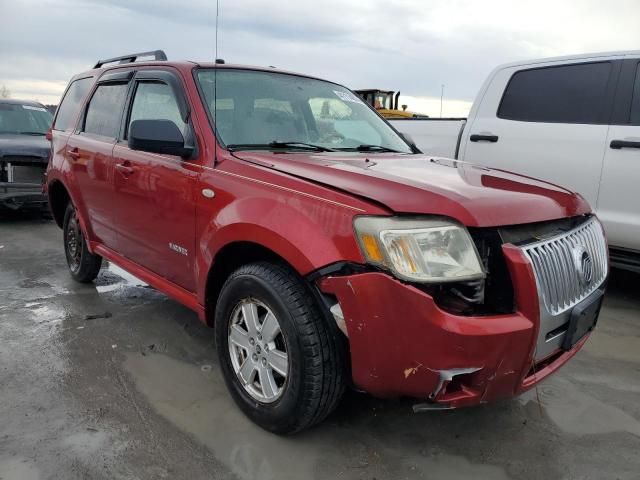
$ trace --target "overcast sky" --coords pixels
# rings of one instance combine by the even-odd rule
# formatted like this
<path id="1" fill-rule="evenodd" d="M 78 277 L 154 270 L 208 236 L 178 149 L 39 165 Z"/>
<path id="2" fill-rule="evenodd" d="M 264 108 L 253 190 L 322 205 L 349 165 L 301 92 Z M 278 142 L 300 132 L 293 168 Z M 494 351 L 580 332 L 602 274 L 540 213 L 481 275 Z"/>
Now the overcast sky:
<path id="1" fill-rule="evenodd" d="M 220 0 L 219 56 L 231 63 L 270 65 L 324 77 L 354 88 L 377 88 L 401 91 L 410 109 L 438 116 L 441 84 L 445 85 L 444 116 L 465 115 L 485 76 L 498 64 L 514 60 L 577 53 L 640 48 L 640 0 L 538 0 L 534 1 L 472 0 Z M 0 86 L 5 84 L 15 98 L 37 99 L 45 103 L 56 103 L 71 75 L 91 67 L 98 59 L 143 50 L 164 49 L 170 59 L 213 60 L 215 44 L 215 0 L 104 0 L 0 0 Z"/>

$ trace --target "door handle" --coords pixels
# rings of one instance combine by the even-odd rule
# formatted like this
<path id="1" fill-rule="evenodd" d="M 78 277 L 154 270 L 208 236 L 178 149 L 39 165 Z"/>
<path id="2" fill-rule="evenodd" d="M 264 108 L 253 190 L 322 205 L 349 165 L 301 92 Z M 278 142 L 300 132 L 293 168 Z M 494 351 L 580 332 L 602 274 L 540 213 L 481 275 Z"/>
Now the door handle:
<path id="1" fill-rule="evenodd" d="M 610 144 L 610 148 L 613 149 L 632 148 L 636 148 L 640 149 L 640 141 L 615 140 L 612 140 Z"/>
<path id="2" fill-rule="evenodd" d="M 124 163 L 120 163 L 122 164 L 116 164 L 115 167 L 117 170 L 125 176 L 129 176 L 133 174 L 135 171 L 133 168 Z"/>
<path id="3" fill-rule="evenodd" d="M 470 137 L 470 141 L 473 142 L 485 141 L 493 143 L 497 142 L 499 138 L 497 135 L 489 134 L 472 134 Z"/>
<path id="4" fill-rule="evenodd" d="M 74 148 L 67 149 L 67 153 L 69 156 L 70 157 L 75 160 L 79 159 L 81 155 L 77 147 L 72 147 Z"/>

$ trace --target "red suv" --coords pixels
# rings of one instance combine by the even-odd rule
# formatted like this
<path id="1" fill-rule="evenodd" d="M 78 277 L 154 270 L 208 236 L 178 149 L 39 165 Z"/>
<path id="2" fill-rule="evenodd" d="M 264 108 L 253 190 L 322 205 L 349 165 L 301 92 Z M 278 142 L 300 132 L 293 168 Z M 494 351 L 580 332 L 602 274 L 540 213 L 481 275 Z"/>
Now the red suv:
<path id="1" fill-rule="evenodd" d="M 555 185 L 467 163 L 424 155 L 349 89 L 335 83 L 271 69 L 211 63 L 169 62 L 160 50 L 106 60 L 71 80 L 54 120 L 47 184 L 51 210 L 64 235 L 64 248 L 72 277 L 83 283 L 95 279 L 104 257 L 197 312 L 203 322 L 214 327 L 220 366 L 230 392 L 240 408 L 259 425 L 278 434 L 296 432 L 323 420 L 335 407 L 349 384 L 379 397 L 408 396 L 423 399 L 416 409 L 461 407 L 517 395 L 558 369 L 579 350 L 596 323 L 609 267 L 604 231 L 583 198 Z"/>

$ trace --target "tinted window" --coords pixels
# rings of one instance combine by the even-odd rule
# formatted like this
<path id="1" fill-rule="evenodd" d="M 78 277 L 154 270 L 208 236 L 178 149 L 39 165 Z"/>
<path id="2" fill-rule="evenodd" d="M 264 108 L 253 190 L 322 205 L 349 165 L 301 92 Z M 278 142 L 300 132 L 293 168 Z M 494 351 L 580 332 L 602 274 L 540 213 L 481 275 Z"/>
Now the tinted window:
<path id="1" fill-rule="evenodd" d="M 71 83 L 58 109 L 53 129 L 66 131 L 72 129 L 75 125 L 75 120 L 80 106 L 92 83 L 93 78 L 83 78 L 75 81 Z"/>
<path id="2" fill-rule="evenodd" d="M 632 106 L 631 110 L 630 123 L 635 124 L 640 124 L 640 64 L 639 62 L 636 74 L 633 95 Z"/>
<path id="3" fill-rule="evenodd" d="M 111 138 L 116 138 L 119 130 L 123 107 L 127 92 L 127 84 L 123 83 L 121 84 L 105 84 L 98 86 L 88 106 L 85 119 L 84 128 L 84 132 Z"/>
<path id="4" fill-rule="evenodd" d="M 35 135 L 45 135 L 51 124 L 52 117 L 49 111 L 43 106 L 6 103 L 0 103 L 0 133 Z"/>
<path id="5" fill-rule="evenodd" d="M 607 85 L 611 69 L 610 62 L 569 65 L 520 71 L 514 74 L 508 85 L 499 108 L 498 117 L 505 119 L 525 121 L 561 123 L 604 123 L 603 114 Z"/>
<path id="6" fill-rule="evenodd" d="M 145 119 L 158 119 L 169 120 L 175 123 L 184 134 L 185 128 L 185 124 L 181 117 L 177 101 L 172 89 L 166 84 L 157 82 L 144 82 L 138 84 L 130 116 L 130 121 Z"/>

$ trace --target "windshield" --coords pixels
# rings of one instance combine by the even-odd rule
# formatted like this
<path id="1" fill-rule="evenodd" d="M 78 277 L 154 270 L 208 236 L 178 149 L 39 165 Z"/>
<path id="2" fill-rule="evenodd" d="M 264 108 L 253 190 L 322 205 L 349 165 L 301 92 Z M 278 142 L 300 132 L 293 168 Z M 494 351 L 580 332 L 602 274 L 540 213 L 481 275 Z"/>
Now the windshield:
<path id="1" fill-rule="evenodd" d="M 52 122 L 52 115 L 46 108 L 38 106 L 8 103 L 0 103 L 0 134 L 16 134 L 45 135 Z"/>
<path id="2" fill-rule="evenodd" d="M 215 121 L 218 135 L 228 148 L 313 148 L 324 151 L 388 151 L 412 153 L 411 147 L 358 97 L 345 88 L 328 82 L 286 74 L 245 70 L 218 69 L 215 88 L 213 69 L 200 69 L 197 74 L 206 105 Z M 213 98 L 217 91 L 217 99 Z"/>

